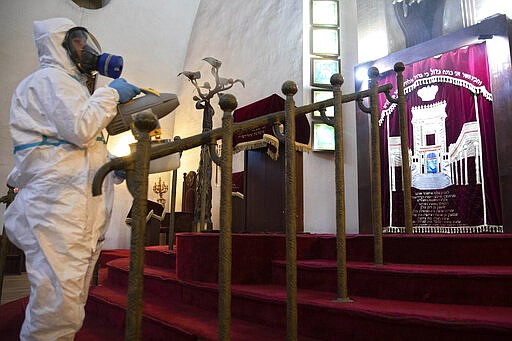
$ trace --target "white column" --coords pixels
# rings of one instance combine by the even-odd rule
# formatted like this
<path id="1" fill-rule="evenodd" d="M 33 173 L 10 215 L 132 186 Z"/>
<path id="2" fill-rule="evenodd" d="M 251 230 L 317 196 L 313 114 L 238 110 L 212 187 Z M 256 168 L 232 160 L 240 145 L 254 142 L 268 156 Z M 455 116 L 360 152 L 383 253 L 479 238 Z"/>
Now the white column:
<path id="1" fill-rule="evenodd" d="M 395 156 L 396 155 L 392 154 L 390 156 L 390 185 L 391 191 L 396 191 L 396 171 L 395 160 Z"/>
<path id="2" fill-rule="evenodd" d="M 475 173 L 476 183 L 479 184 L 481 183 L 480 163 L 479 143 L 478 142 L 474 142 L 475 154 Z"/>
<path id="3" fill-rule="evenodd" d="M 451 159 L 450 161 L 450 175 L 452 184 L 455 184 L 455 176 L 454 167 L 454 163 Z"/>
<path id="4" fill-rule="evenodd" d="M 441 157 L 442 159 L 441 153 L 437 152 L 437 173 L 440 173 L 441 171 L 442 160 Z"/>
<path id="5" fill-rule="evenodd" d="M 467 148 L 465 148 L 464 151 L 464 184 L 467 185 L 469 184 L 468 179 L 468 161 L 467 152 Z"/>
<path id="6" fill-rule="evenodd" d="M 454 171 L 455 185 L 459 185 L 458 174 L 459 176 L 458 171 L 458 159 L 456 158 L 454 162 Z"/>

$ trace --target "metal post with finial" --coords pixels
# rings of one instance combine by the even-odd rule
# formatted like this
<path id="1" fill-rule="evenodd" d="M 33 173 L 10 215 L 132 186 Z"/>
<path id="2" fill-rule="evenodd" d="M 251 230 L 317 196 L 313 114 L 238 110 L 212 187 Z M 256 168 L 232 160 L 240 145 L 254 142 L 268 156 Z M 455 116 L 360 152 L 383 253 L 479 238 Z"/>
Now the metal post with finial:
<path id="1" fill-rule="evenodd" d="M 405 69 L 405 65 L 401 62 L 399 62 L 394 65 L 394 70 L 397 75 L 397 80 L 398 100 L 397 98 L 399 117 L 399 123 L 401 142 L 402 173 L 403 185 L 404 218 L 404 220 L 406 233 L 413 234 L 412 206 L 411 191 L 411 170 L 409 152 L 409 141 L 408 134 L 405 98 L 403 78 L 403 72 Z"/>
<path id="2" fill-rule="evenodd" d="M 231 278 L 232 256 L 232 162 L 233 146 L 231 142 L 233 138 L 233 117 L 232 113 L 238 105 L 235 96 L 228 94 L 220 96 L 219 104 L 224 113 L 222 120 L 222 145 L 221 158 L 218 157 L 215 145 L 210 145 L 210 152 L 215 162 L 221 165 L 220 235 L 219 242 L 219 275 L 218 322 L 218 340 L 230 340 L 231 316 Z"/>
<path id="3" fill-rule="evenodd" d="M 334 118 L 335 138 L 335 171 L 336 193 L 336 233 L 337 255 L 337 297 L 336 301 L 341 302 L 351 302 L 348 296 L 347 271 L 346 250 L 346 227 L 345 204 L 344 163 L 343 128 L 342 101 L 342 96 L 341 87 L 344 82 L 342 74 L 335 74 L 331 76 L 330 82 L 333 87 L 334 107 L 335 114 Z"/>
<path id="4" fill-rule="evenodd" d="M 134 121 L 137 141 L 133 169 L 128 169 L 126 182 L 129 190 L 133 197 L 131 233 L 130 258 L 130 269 L 128 281 L 128 296 L 127 309 L 125 323 L 125 340 L 141 340 L 141 333 L 143 290 L 144 250 L 146 223 L 148 180 L 151 142 L 150 132 L 156 128 L 158 124 L 158 120 L 153 113 L 147 111 L 135 114 Z"/>
<path id="5" fill-rule="evenodd" d="M 379 70 L 375 67 L 371 67 L 368 71 L 369 80 L 371 120 L 371 184 L 372 198 L 371 202 L 372 210 L 372 222 L 374 233 L 374 261 L 375 265 L 383 265 L 382 212 L 381 183 L 380 141 L 379 120 L 380 118 L 378 84 Z"/>
<path id="6" fill-rule="evenodd" d="M 298 318 L 297 295 L 297 242 L 296 219 L 296 166 L 295 143 L 295 104 L 293 96 L 298 92 L 296 83 L 292 81 L 286 81 L 282 86 L 282 92 L 286 96 L 285 105 L 285 176 L 286 180 L 285 189 L 285 214 L 286 236 L 286 259 L 287 263 L 286 267 L 287 289 L 287 340 L 298 340 Z"/>

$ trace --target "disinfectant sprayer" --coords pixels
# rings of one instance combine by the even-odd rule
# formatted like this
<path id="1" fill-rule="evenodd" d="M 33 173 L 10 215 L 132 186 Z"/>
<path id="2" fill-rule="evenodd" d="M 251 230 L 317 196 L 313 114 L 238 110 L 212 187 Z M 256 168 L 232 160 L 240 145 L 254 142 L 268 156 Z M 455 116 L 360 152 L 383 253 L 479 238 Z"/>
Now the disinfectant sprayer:
<path id="1" fill-rule="evenodd" d="M 117 108 L 117 114 L 107 127 L 107 130 L 110 135 L 115 135 L 129 130 L 132 128 L 133 118 L 132 116 L 136 113 L 149 110 L 159 119 L 171 113 L 179 104 L 178 98 L 175 94 L 165 93 L 160 93 L 152 89 L 145 88 L 141 88 L 143 95 L 135 98 L 125 103 L 119 104 Z"/>

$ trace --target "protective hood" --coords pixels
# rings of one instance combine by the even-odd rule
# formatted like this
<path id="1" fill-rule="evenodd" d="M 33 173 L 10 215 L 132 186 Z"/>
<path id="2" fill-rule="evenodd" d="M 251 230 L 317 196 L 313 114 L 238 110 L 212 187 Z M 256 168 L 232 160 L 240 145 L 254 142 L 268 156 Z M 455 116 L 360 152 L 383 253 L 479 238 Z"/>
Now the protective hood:
<path id="1" fill-rule="evenodd" d="M 50 67 L 55 67 L 60 68 L 69 74 L 81 79 L 82 77 L 80 72 L 70 58 L 62 45 L 67 31 L 77 25 L 67 18 L 54 18 L 35 22 L 34 23 L 34 40 L 38 52 L 41 68 Z"/>

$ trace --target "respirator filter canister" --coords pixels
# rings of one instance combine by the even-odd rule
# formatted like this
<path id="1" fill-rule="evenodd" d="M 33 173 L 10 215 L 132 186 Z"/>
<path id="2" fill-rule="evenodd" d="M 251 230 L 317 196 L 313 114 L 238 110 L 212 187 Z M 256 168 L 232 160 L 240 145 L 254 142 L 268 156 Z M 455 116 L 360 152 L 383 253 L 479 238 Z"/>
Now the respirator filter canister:
<path id="1" fill-rule="evenodd" d="M 120 77 L 123 67 L 123 57 L 106 53 L 104 53 L 99 56 L 96 64 L 96 68 L 99 73 L 104 76 L 116 79 Z"/>

